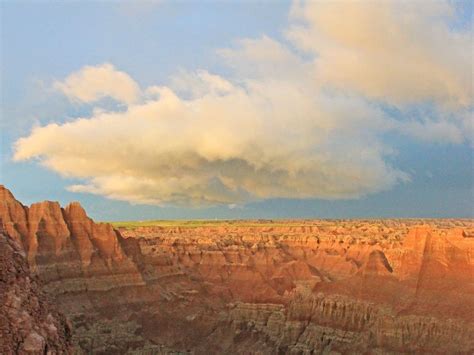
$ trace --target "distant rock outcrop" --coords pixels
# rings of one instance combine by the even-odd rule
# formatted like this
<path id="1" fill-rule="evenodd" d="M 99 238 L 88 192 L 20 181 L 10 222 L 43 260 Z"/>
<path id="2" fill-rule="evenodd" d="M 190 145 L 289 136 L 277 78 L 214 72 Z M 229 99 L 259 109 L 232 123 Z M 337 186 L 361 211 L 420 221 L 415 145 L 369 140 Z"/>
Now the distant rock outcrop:
<path id="1" fill-rule="evenodd" d="M 363 265 L 359 272 L 363 275 L 376 276 L 374 275 L 383 276 L 390 275 L 393 271 L 393 270 L 388 261 L 385 255 L 382 251 L 378 250 L 373 250 L 369 255 L 367 261 Z"/>

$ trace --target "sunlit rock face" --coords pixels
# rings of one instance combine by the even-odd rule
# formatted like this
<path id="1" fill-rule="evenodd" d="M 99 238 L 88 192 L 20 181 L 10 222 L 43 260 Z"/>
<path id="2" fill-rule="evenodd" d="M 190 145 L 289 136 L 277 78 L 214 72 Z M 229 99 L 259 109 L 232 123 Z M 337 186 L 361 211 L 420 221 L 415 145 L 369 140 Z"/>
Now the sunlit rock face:
<path id="1" fill-rule="evenodd" d="M 56 202 L 46 201 L 32 204 L 30 207 L 22 206 L 5 187 L 0 186 L 0 196 L 3 198 L 0 205 L 0 217 L 3 227 L 8 235 L 22 246 L 26 254 L 31 269 L 39 274 L 46 283 L 45 288 L 55 294 L 65 292 L 93 291 L 130 285 L 140 285 L 144 283 L 135 263 L 125 255 L 119 240 L 119 234 L 110 224 L 98 223 L 93 222 L 78 203 L 71 203 L 64 209 Z"/>
<path id="2" fill-rule="evenodd" d="M 196 353 L 259 353 L 264 354 L 287 353 L 473 353 L 474 346 L 474 222 L 469 220 L 239 221 L 165 227 L 157 226 L 113 229 L 110 225 L 93 223 L 79 204 L 73 203 L 63 209 L 55 203 L 47 202 L 24 208 L 4 187 L 1 192 L 0 217 L 6 233 L 23 247 L 30 263 L 45 284 L 44 288 L 69 318 L 73 326 L 73 338 L 76 348 L 97 353 L 105 353 L 190 351 Z"/>

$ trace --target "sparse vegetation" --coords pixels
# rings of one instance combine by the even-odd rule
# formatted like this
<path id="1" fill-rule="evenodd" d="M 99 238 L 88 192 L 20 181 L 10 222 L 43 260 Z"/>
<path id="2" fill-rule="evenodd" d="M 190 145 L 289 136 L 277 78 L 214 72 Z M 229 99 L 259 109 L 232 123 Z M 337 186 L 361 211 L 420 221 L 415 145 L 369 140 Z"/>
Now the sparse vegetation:
<path id="1" fill-rule="evenodd" d="M 116 228 L 120 228 L 133 229 L 139 227 L 173 227 L 190 228 L 214 226 L 233 226 L 256 227 L 274 227 L 310 225 L 311 221 L 300 220 L 302 221 L 270 220 L 146 220 L 142 221 L 127 221 L 109 222 Z"/>
<path id="2" fill-rule="evenodd" d="M 281 227 L 316 226 L 323 231 L 327 229 L 334 229 L 334 223 L 338 223 L 341 226 L 353 225 L 355 222 L 359 222 L 356 228 L 360 228 L 366 232 L 370 232 L 369 224 L 380 223 L 387 227 L 394 227 L 398 228 L 400 223 L 408 225 L 427 224 L 432 224 L 436 225 L 440 228 L 449 228 L 455 225 L 459 226 L 470 227 L 472 219 L 459 219 L 455 220 L 449 219 L 392 219 L 388 220 L 378 219 L 289 219 L 257 219 L 253 220 L 249 219 L 235 220 L 214 219 L 214 220 L 197 219 L 195 220 L 153 220 L 131 221 L 122 221 L 108 222 L 116 228 L 134 229 L 140 227 L 162 227 L 171 228 L 175 227 L 184 228 L 211 227 L 226 227 L 230 226 L 247 227 L 269 227 Z"/>

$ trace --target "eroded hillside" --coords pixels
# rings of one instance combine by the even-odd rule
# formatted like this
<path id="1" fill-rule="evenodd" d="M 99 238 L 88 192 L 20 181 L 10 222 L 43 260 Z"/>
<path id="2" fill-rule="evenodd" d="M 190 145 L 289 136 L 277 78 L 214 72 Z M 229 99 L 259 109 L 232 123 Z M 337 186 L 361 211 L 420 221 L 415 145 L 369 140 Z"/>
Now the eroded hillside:
<path id="1" fill-rule="evenodd" d="M 45 291 L 56 298 L 58 305 L 73 323 L 75 347 L 96 353 L 142 352 L 146 349 L 164 353 L 177 350 L 198 353 L 381 353 L 393 352 L 470 353 L 474 352 L 474 223 L 470 220 L 428 220 L 248 221 L 207 223 L 202 225 L 132 226 L 115 229 L 110 225 L 94 223 L 76 202 L 62 209 L 57 203 L 46 202 L 24 207 L 6 189 L 1 188 L 0 215 L 4 228 L 10 237 L 23 246 L 30 265 L 45 283 Z"/>
<path id="2" fill-rule="evenodd" d="M 23 251 L 19 245 L 8 236 L 4 232 L 0 227 L 0 354 L 72 354 L 71 337 L 71 328 L 63 314 L 59 313 L 51 300 L 41 291 L 41 282 L 31 273 Z"/>

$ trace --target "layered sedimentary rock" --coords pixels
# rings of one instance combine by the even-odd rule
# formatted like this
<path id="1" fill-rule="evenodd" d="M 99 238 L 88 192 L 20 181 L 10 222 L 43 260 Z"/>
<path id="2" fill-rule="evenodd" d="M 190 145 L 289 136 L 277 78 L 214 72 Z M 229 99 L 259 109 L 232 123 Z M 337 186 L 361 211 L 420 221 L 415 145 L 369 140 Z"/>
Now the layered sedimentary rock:
<path id="1" fill-rule="evenodd" d="M 203 290 L 196 289 L 194 294 L 183 292 L 175 297 L 190 303 L 202 296 L 220 305 L 209 305 L 220 317 L 218 324 L 209 330 L 205 342 L 192 341 L 192 335 L 187 335 L 189 346 L 203 353 L 210 347 L 216 352 L 255 353 L 330 351 L 343 353 L 360 352 L 390 352 L 471 353 L 474 349 L 474 273 L 474 245 L 472 221 L 409 221 L 303 221 L 300 226 L 284 226 L 272 227 L 267 223 L 251 227 L 232 225 L 216 227 L 177 229 L 156 228 L 122 229 L 123 236 L 139 238 L 142 257 L 157 275 L 167 274 L 167 270 L 177 267 L 187 276 L 205 286 Z M 203 317 L 203 312 L 190 307 L 191 318 L 186 318 L 189 326 L 199 328 L 199 317 Z M 159 342 L 167 341 L 158 332 L 148 335 Z M 156 321 L 170 316 L 156 315 Z M 225 304 L 225 311 L 215 311 Z M 174 306 L 175 299 L 170 299 L 169 304 Z"/>
<path id="2" fill-rule="evenodd" d="M 164 353 L 171 351 L 190 351 L 196 353 L 403 353 L 472 353 L 474 349 L 474 224 L 472 220 L 236 221 L 209 223 L 198 226 L 161 227 L 157 226 L 113 229 L 109 224 L 94 224 L 76 202 L 63 209 L 55 203 L 41 203 L 28 208 L 21 205 L 6 191 L 0 191 L 4 199 L 0 208 L 0 217 L 10 237 L 22 243 L 30 262 L 46 285 L 46 290 L 69 317 L 74 327 L 75 346 L 97 353 L 142 352 L 147 349 Z"/>
<path id="3" fill-rule="evenodd" d="M 0 354 L 72 354 L 71 329 L 64 316 L 60 314 L 41 290 L 40 281 L 30 272 L 24 252 L 17 242 L 0 230 Z"/>
<path id="4" fill-rule="evenodd" d="M 2 185 L 0 185 L 0 215 L 2 228 L 6 234 L 19 243 L 24 244 L 24 240 L 28 235 L 28 228 L 27 209 L 18 201 L 14 197 L 11 192 Z"/>
<path id="5" fill-rule="evenodd" d="M 62 292 L 94 291 L 131 285 L 144 285 L 142 277 L 136 266 L 124 252 L 120 242 L 120 235 L 110 224 L 102 223 L 94 223 L 79 204 L 74 202 L 63 208 L 56 202 L 46 201 L 33 204 L 29 207 L 24 206 L 14 198 L 12 194 L 4 187 L 0 185 L 0 194 L 2 198 L 0 206 L 0 221 L 7 234 L 21 245 L 26 254 L 31 269 L 39 274 L 46 284 L 46 288 L 55 294 Z"/>

